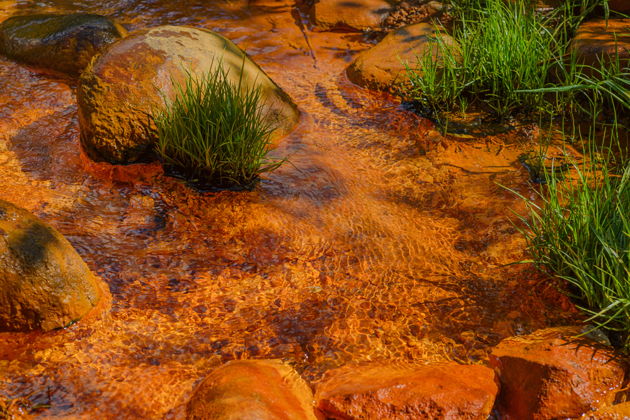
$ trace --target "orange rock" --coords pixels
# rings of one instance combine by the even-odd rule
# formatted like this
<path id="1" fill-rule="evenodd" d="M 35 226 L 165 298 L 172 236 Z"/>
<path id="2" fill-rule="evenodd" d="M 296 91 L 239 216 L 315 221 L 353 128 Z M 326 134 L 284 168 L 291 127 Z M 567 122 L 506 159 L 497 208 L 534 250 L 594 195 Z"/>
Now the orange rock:
<path id="1" fill-rule="evenodd" d="M 548 419 L 576 417 L 593 410 L 603 403 L 611 403 L 614 396 L 614 390 L 621 386 L 624 376 L 624 368 L 615 358 L 611 350 L 587 339 L 571 339 L 582 332 L 576 327 L 542 329 L 530 335 L 505 339 L 494 348 L 490 356 L 490 362 L 497 372 L 501 383 L 501 392 L 498 405 L 500 412 L 510 419 Z"/>
<path id="2" fill-rule="evenodd" d="M 278 360 L 242 360 L 229 362 L 213 370 L 197 387 L 187 406 L 187 419 L 192 420 L 304 420 L 316 420 L 313 405 L 313 397 L 310 388 L 291 367 Z"/>
<path id="3" fill-rule="evenodd" d="M 392 9 L 389 3 L 384 0 L 320 0 L 314 4 L 312 11 L 313 20 L 316 27 L 321 30 L 329 30 L 336 29 L 361 31 L 378 29 L 389 14 Z"/>
<path id="4" fill-rule="evenodd" d="M 570 49 L 576 52 L 580 61 L 599 68 L 600 61 L 608 62 L 618 54 L 622 65 L 630 63 L 630 19 L 611 19 L 607 20 L 596 20 L 584 22 L 578 29 L 575 36 L 570 45 Z"/>
<path id="5" fill-rule="evenodd" d="M 344 367 L 327 372 L 317 387 L 316 396 L 317 406 L 327 418 L 338 419 L 386 419 L 390 420 L 417 419 L 486 419 L 491 412 L 498 389 L 493 371 L 486 367 L 475 365 L 461 365 L 454 363 L 435 365 L 398 365 L 373 363 L 373 364 Z"/>
<path id="6" fill-rule="evenodd" d="M 427 53 L 432 54 L 435 60 L 440 60 L 440 55 L 436 38 L 440 37 L 445 45 L 454 45 L 454 39 L 444 32 L 437 32 L 433 24 L 421 23 L 404 27 L 390 33 L 380 42 L 373 47 L 360 53 L 346 71 L 349 79 L 358 85 L 379 90 L 396 90 L 399 86 L 408 84 L 406 72 L 406 65 L 413 69 L 417 68 L 418 58 Z"/>
<path id="7" fill-rule="evenodd" d="M 277 127 L 274 134 L 276 139 L 289 133 L 299 120 L 299 111 L 290 98 L 247 55 L 228 39 L 210 31 L 188 27 L 160 26 L 134 33 L 113 44 L 101 55 L 88 66 L 81 76 L 77 90 L 78 111 L 82 145 L 88 156 L 95 160 L 122 164 L 153 160 L 153 146 L 157 137 L 157 130 L 151 116 L 154 111 L 164 106 L 164 101 L 173 99 L 178 91 L 172 84 L 183 84 L 189 74 L 200 78 L 220 66 L 226 71 L 228 80 L 235 85 L 241 84 L 242 88 L 259 88 L 264 104 L 266 118 Z"/>
<path id="8" fill-rule="evenodd" d="M 92 273 L 73 247 L 60 233 L 25 210 L 0 199 L 0 331 L 12 331 L 49 330 L 64 327 L 90 313 L 106 310 L 110 300 L 109 290 L 106 284 Z"/>

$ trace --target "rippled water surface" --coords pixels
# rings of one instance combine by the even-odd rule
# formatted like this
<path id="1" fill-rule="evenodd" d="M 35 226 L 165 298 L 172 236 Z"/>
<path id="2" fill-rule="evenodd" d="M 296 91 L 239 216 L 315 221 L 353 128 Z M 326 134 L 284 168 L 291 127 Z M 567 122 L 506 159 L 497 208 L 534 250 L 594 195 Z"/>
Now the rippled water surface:
<path id="1" fill-rule="evenodd" d="M 80 151 L 74 82 L 0 58 L 0 197 L 32 211 L 64 233 L 93 270 L 108 283 L 113 297 L 112 311 L 105 319 L 80 323 L 65 330 L 42 334 L 0 334 L 0 395 L 49 406 L 38 411 L 40 418 L 131 419 L 176 418 L 196 382 L 215 365 L 234 358 L 280 358 L 290 361 L 307 380 L 316 381 L 325 370 L 353 361 L 396 359 L 426 362 L 448 359 L 469 363 L 485 360 L 487 349 L 504 337 L 570 321 L 574 313 L 562 297 L 527 265 L 505 265 L 525 258 L 522 239 L 510 222 L 511 210 L 524 211 L 521 203 L 500 184 L 531 196 L 526 174 L 518 162 L 518 155 L 533 148 L 535 131 L 526 126 L 500 136 L 480 138 L 442 137 L 430 122 L 402 109 L 393 98 L 358 88 L 346 80 L 343 70 L 355 54 L 371 45 L 362 35 L 311 32 L 304 11 L 269 0 L 249 5 L 237 2 L 151 0 L 15 1 L 0 0 L 0 20 L 12 15 L 39 12 L 91 12 L 113 16 L 132 30 L 162 24 L 184 24 L 216 30 L 243 47 L 298 104 L 304 114 L 298 128 L 272 153 L 289 157 L 290 163 L 265 178 L 255 192 L 201 194 L 162 174 L 158 165 L 113 166 L 91 162 Z"/>

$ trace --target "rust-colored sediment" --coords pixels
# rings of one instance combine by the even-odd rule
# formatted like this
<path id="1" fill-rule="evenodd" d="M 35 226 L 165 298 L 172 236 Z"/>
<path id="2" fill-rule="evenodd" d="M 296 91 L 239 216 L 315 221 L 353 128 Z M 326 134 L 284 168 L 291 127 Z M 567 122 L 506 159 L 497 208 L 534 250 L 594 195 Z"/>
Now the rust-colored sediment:
<path id="1" fill-rule="evenodd" d="M 576 316 L 570 304 L 526 265 L 505 265 L 525 258 L 522 240 L 510 221 L 512 209 L 524 212 L 523 204 L 500 184 L 532 196 L 526 173 L 517 162 L 519 153 L 536 148 L 532 134 L 523 128 L 505 136 L 470 139 L 440 137 L 429 122 L 399 108 L 392 98 L 357 88 L 346 80 L 344 70 L 355 53 L 369 47 L 359 34 L 308 33 L 308 44 L 289 7 L 272 3 L 249 10 L 239 2 L 142 2 L 138 0 L 94 2 L 0 0 L 0 20 L 13 13 L 82 11 L 109 14 L 137 28 L 162 24 L 185 24 L 217 30 L 243 47 L 303 110 L 303 121 L 273 154 L 288 157 L 291 162 L 265 178 L 255 193 L 200 194 L 163 174 L 157 165 L 120 167 L 91 163 L 80 153 L 76 103 L 71 85 L 0 57 L 0 197 L 32 211 L 66 235 L 93 271 L 107 282 L 113 295 L 112 309 L 106 320 L 80 322 L 66 330 L 42 334 L 0 334 L 0 397 L 26 397 L 34 404 L 50 404 L 42 413 L 48 418 L 145 419 L 177 416 L 171 410 L 185 403 L 195 384 L 217 364 L 236 358 L 278 358 L 290 361 L 307 380 L 319 379 L 324 371 L 352 361 L 387 359 L 406 361 L 485 360 L 488 348 L 507 336 L 569 321 Z"/>

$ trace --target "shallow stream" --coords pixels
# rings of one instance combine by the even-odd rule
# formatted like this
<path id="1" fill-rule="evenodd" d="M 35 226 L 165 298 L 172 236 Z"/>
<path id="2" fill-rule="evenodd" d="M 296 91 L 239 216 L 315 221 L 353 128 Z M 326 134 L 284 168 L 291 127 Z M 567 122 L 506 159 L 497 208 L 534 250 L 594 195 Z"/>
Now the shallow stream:
<path id="1" fill-rule="evenodd" d="M 524 212 L 524 205 L 502 185 L 532 197 L 534 190 L 517 157 L 535 147 L 536 130 L 528 125 L 494 137 L 442 137 L 431 122 L 403 109 L 395 98 L 356 87 L 347 80 L 343 71 L 356 53 L 373 43 L 361 34 L 312 32 L 303 10 L 269 0 L 247 5 L 237 1 L 93 0 L 0 0 L 0 21 L 13 14 L 87 12 L 111 15 L 131 30 L 164 24 L 190 25 L 214 30 L 237 42 L 295 100 L 303 114 L 299 126 L 272 154 L 289 157 L 290 162 L 265 178 L 254 192 L 199 193 L 162 173 L 159 165 L 110 166 L 91 162 L 80 150 L 74 82 L 0 58 L 0 197 L 28 209 L 61 231 L 98 275 L 108 283 L 113 297 L 112 312 L 103 320 L 76 324 L 65 330 L 42 334 L 0 333 L 0 397 L 21 398 L 50 407 L 39 412 L 40 418 L 135 419 L 176 418 L 196 382 L 214 366 L 235 358 L 280 358 L 291 362 L 308 381 L 316 381 L 326 369 L 367 360 L 482 362 L 490 348 L 503 338 L 546 326 L 568 324 L 576 314 L 566 299 L 528 265 L 507 265 L 526 258 L 523 239 L 512 224 L 513 211 Z"/>

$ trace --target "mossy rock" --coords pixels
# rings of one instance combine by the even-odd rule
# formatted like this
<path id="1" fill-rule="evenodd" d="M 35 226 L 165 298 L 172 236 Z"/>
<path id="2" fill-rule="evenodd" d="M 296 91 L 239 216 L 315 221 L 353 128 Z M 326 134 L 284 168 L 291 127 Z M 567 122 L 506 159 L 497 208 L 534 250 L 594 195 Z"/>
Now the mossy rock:
<path id="1" fill-rule="evenodd" d="M 107 46 L 118 39 L 125 36 L 127 32 L 124 28 L 107 17 L 90 14 L 68 14 L 64 15 L 46 14 L 38 15 L 14 16 L 0 23 L 0 54 L 28 64 L 54 70 L 71 75 L 78 75 L 87 65 L 94 55 L 98 54 Z"/>
<path id="2" fill-rule="evenodd" d="M 0 199 L 0 331 L 21 331 L 42 330 L 46 331 L 67 326 L 83 317 L 109 298 L 109 292 L 107 286 L 93 274 L 69 242 L 57 231 L 25 210 Z"/>
<path id="3" fill-rule="evenodd" d="M 264 104 L 264 111 L 271 124 L 277 127 L 273 135 L 275 140 L 291 132 L 299 118 L 299 111 L 288 95 L 269 78 L 260 67 L 232 42 L 221 35 L 205 30 L 187 27 L 161 26 L 138 32 L 115 43 L 89 65 L 81 76 L 77 93 L 81 140 L 84 150 L 94 160 L 122 164 L 155 160 L 153 148 L 157 138 L 157 131 L 151 115 L 177 94 L 173 84 L 183 84 L 189 75 L 200 77 L 213 71 L 219 64 L 227 72 L 229 81 L 247 89 L 259 87 Z"/>

